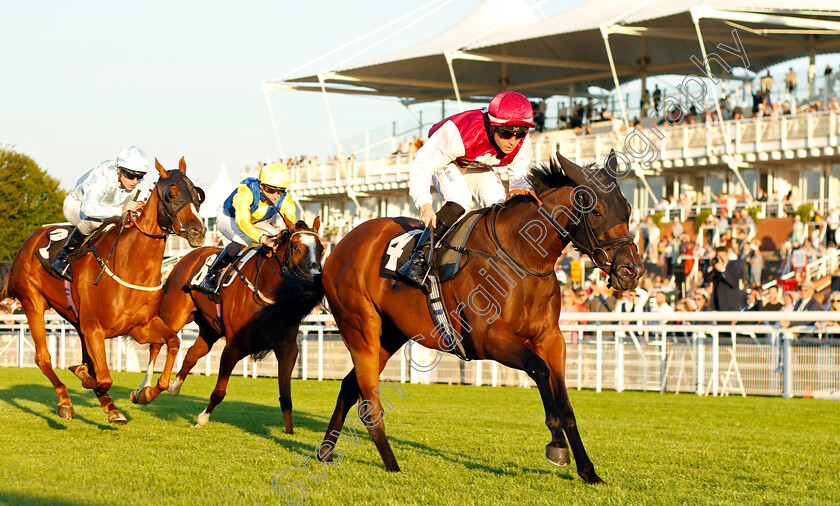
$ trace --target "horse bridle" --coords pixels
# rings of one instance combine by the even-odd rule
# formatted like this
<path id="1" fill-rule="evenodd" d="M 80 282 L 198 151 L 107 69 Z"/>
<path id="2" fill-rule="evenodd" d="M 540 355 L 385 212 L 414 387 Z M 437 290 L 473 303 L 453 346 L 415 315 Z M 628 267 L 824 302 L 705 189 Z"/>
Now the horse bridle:
<path id="1" fill-rule="evenodd" d="M 158 216 L 162 214 L 167 218 L 169 223 L 165 226 L 160 224 L 160 220 L 158 220 L 158 224 L 164 232 L 163 234 L 152 234 L 145 231 L 140 227 L 136 220 L 135 214 L 130 212 L 128 219 L 141 233 L 148 237 L 156 239 L 164 239 L 169 235 L 178 235 L 185 232 L 186 230 L 181 221 L 177 218 L 177 214 L 185 207 L 190 204 L 195 204 L 197 208 L 205 199 L 205 192 L 199 187 L 193 186 L 197 193 L 191 200 L 186 200 L 175 210 L 173 214 L 170 214 L 163 195 L 163 186 L 159 181 L 155 185 L 158 196 Z M 178 224 L 178 228 L 173 227 L 176 221 Z M 165 211 L 161 214 L 161 208 Z"/>
<path id="2" fill-rule="evenodd" d="M 556 221 L 540 200 L 536 198 L 539 213 L 548 221 L 555 230 L 560 238 L 568 238 L 578 250 L 590 257 L 594 265 L 600 269 L 611 278 L 615 271 L 615 257 L 627 246 L 634 243 L 632 236 L 622 236 L 609 239 L 603 242 L 599 242 L 598 238 L 589 221 L 579 206 L 575 206 L 573 217 L 577 223 L 583 222 L 583 231 L 588 244 L 584 244 Z M 502 246 L 496 231 L 496 223 L 501 205 L 497 205 L 493 207 L 492 229 L 492 237 L 498 248 L 521 269 L 529 274 L 540 277 L 546 277 L 552 274 L 554 270 L 543 273 L 535 271 L 519 263 Z M 599 252 L 603 254 L 606 260 L 602 265 L 597 259 Z M 617 248 L 611 260 L 608 252 Z"/>
<path id="3" fill-rule="evenodd" d="M 279 254 L 274 255 L 282 273 L 288 272 L 294 270 L 297 275 L 308 281 L 312 281 L 316 277 L 294 266 L 291 265 L 291 254 L 289 246 L 294 236 L 306 234 L 312 235 L 318 238 L 318 233 L 307 230 L 292 232 L 284 241 L 285 248 L 282 261 Z M 233 266 L 237 273 L 244 283 L 253 293 L 256 301 L 258 305 L 265 306 L 274 302 L 267 298 L 257 287 L 264 262 L 257 261 L 257 272 L 253 283 L 243 274 L 237 265 Z"/>

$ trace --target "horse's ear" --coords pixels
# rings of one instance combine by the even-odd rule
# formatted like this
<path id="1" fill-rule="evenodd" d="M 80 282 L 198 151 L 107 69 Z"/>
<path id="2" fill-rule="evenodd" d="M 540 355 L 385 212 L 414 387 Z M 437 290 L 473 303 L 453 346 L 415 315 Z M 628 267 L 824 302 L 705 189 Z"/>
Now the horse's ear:
<path id="1" fill-rule="evenodd" d="M 161 178 L 163 178 L 167 177 L 167 170 L 161 165 L 157 159 L 156 157 L 155 159 L 155 166 L 158 171 Z"/>
<path id="2" fill-rule="evenodd" d="M 555 156 L 559 162 L 565 174 L 569 177 L 575 182 L 579 184 L 584 180 L 583 176 L 583 172 L 582 168 L 573 162 L 567 159 L 557 152 Z"/>
<path id="3" fill-rule="evenodd" d="M 315 230 L 316 233 L 319 232 L 319 227 L 320 229 L 321 223 L 320 216 L 317 216 L 313 222 L 312 229 Z"/>
<path id="4" fill-rule="evenodd" d="M 613 148 L 611 150 L 606 159 L 605 165 L 607 172 L 615 182 L 615 176 L 617 173 L 617 157 Z"/>
<path id="5" fill-rule="evenodd" d="M 182 156 L 179 162 L 179 169 L 182 173 L 186 174 L 186 166 L 185 157 Z"/>
<path id="6" fill-rule="evenodd" d="M 281 213 L 281 215 L 285 223 L 286 227 L 287 230 L 291 231 L 295 230 L 295 223 L 288 218 L 285 214 Z"/>

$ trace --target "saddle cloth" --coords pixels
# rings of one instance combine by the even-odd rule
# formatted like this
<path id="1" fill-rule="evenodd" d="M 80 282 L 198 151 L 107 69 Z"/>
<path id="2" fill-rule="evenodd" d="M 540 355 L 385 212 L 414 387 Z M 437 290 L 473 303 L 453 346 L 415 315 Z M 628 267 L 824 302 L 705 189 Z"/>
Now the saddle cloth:
<path id="1" fill-rule="evenodd" d="M 247 250 L 236 258 L 225 270 L 221 278 L 220 286 L 225 287 L 231 284 L 239 268 L 247 263 L 257 252 L 261 245 Z M 219 251 L 208 256 L 203 263 L 199 265 L 188 283 L 189 288 L 194 288 L 201 284 L 208 273 L 210 268 L 218 256 Z"/>
<path id="2" fill-rule="evenodd" d="M 59 275 L 52 267 L 74 227 L 71 225 L 54 225 L 46 227 L 48 230 L 45 236 L 47 240 L 46 244 L 36 250 L 36 255 L 38 259 L 47 272 L 55 278 L 62 279 Z M 86 240 L 82 246 L 68 256 L 69 262 L 72 268 L 74 262 L 92 250 L 92 245 L 97 243 L 101 237 L 117 225 L 119 218 L 108 221 L 101 226 Z"/>
<path id="3" fill-rule="evenodd" d="M 438 280 L 442 282 L 453 279 L 466 263 L 463 253 L 448 248 L 447 246 L 458 247 L 464 247 L 477 221 L 483 214 L 479 211 L 473 211 L 460 220 L 444 238 L 443 243 L 436 248 L 436 264 L 432 269 L 438 273 Z M 423 230 L 423 227 L 408 227 L 406 223 L 402 223 L 406 228 L 389 242 L 383 254 L 380 273 L 384 277 L 399 277 L 398 270 L 409 258 Z"/>

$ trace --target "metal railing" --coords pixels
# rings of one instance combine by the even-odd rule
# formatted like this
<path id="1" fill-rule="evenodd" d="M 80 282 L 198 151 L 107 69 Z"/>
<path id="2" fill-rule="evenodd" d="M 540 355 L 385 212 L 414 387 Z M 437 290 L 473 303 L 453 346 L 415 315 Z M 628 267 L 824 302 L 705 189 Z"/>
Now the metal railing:
<path id="1" fill-rule="evenodd" d="M 677 312 L 673 313 L 564 313 L 562 318 L 573 318 L 581 323 L 560 326 L 567 339 L 567 385 L 571 388 L 689 392 L 699 395 L 780 395 L 785 397 L 804 396 L 822 390 L 840 390 L 840 338 L 840 326 L 816 327 L 813 322 L 840 322 L 840 312 Z M 524 372 L 507 368 L 493 361 L 461 361 L 455 357 L 408 343 L 392 359 L 382 374 L 383 378 L 420 383 L 456 383 L 478 385 L 531 387 L 535 385 Z M 300 354 L 293 377 L 301 379 L 341 379 L 352 369 L 352 362 L 330 315 L 310 315 L 304 322 L 298 337 Z M 0 328 L 0 366 L 34 367 L 34 346 L 23 315 L 4 315 Z M 73 328 L 57 315 L 47 315 L 49 348 L 54 367 L 63 368 L 81 361 L 80 344 Z M 109 367 L 116 371 L 145 369 L 147 357 L 131 340 L 111 339 L 108 352 Z M 256 364 L 248 357 L 238 364 L 233 373 L 245 376 L 277 376 L 277 362 L 272 354 Z M 194 369 L 193 373 L 209 375 L 217 372 L 222 346 L 216 346 Z M 179 369 L 184 353 L 197 337 L 197 328 L 191 324 L 181 332 L 182 344 L 176 363 Z M 791 327 L 781 329 L 778 320 L 792 321 Z M 158 371 L 164 359 L 158 358 Z"/>

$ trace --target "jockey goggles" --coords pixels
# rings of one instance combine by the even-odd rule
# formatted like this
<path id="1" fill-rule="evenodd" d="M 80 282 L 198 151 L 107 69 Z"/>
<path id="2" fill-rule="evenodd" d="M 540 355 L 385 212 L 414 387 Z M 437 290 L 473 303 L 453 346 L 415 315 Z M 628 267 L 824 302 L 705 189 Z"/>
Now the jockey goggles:
<path id="1" fill-rule="evenodd" d="M 496 127 L 496 131 L 502 139 L 509 139 L 515 137 L 521 140 L 527 135 L 528 131 L 527 127 Z"/>
<path id="2" fill-rule="evenodd" d="M 144 177 L 144 174 L 131 171 L 127 169 L 120 167 L 119 169 L 121 173 L 126 179 L 131 180 L 138 180 Z"/>
<path id="3" fill-rule="evenodd" d="M 286 191 L 286 188 L 272 186 L 264 184 L 262 184 L 262 187 L 265 192 L 269 194 L 278 194 L 282 193 Z"/>

